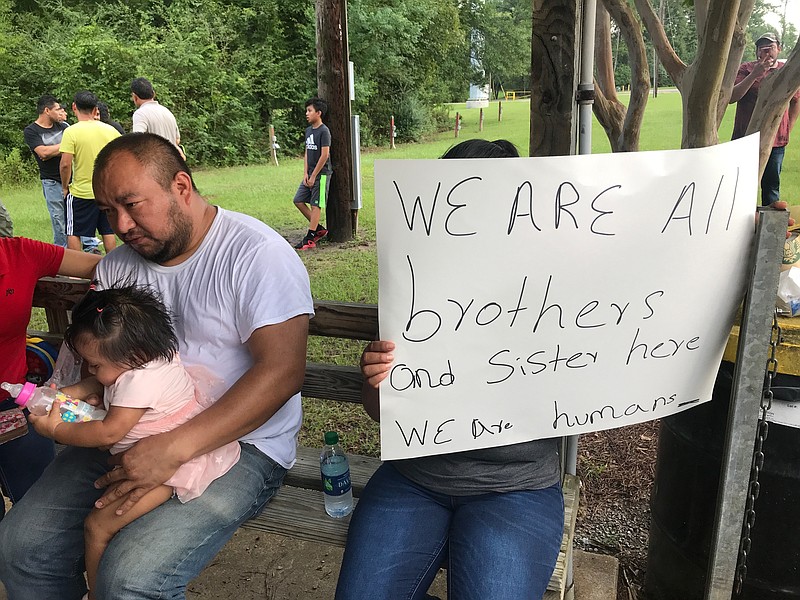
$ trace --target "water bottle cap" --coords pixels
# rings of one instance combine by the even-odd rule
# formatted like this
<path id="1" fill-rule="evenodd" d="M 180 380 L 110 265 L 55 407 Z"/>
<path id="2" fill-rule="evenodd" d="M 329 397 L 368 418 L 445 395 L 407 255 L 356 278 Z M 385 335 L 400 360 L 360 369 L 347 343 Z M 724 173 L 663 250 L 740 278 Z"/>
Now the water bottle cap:
<path id="1" fill-rule="evenodd" d="M 33 394 L 36 388 L 35 383 L 27 382 L 23 385 L 22 389 L 15 400 L 14 399 L 15 403 L 21 407 L 25 407 L 25 406 Z"/>
<path id="2" fill-rule="evenodd" d="M 326 445 L 334 445 L 338 443 L 339 439 L 338 433 L 334 431 L 330 431 L 325 433 L 324 437 L 324 441 Z"/>

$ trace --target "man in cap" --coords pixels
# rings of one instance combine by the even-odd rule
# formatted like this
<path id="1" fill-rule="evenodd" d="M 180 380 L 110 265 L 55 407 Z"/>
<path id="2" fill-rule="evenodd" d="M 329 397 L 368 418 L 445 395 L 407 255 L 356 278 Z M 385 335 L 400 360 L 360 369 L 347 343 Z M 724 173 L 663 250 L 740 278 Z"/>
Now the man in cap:
<path id="1" fill-rule="evenodd" d="M 755 41 L 757 60 L 741 64 L 739 68 L 730 100 L 731 103 L 737 103 L 732 140 L 744 136 L 754 111 L 761 82 L 771 72 L 783 66 L 777 59 L 782 47 L 777 35 L 773 32 L 765 32 Z M 773 142 L 773 147 L 761 180 L 762 205 L 767 206 L 779 199 L 780 175 L 786 145 L 788 144 L 790 132 L 800 114 L 800 90 L 797 90 L 791 99 L 788 107 L 785 111 Z"/>

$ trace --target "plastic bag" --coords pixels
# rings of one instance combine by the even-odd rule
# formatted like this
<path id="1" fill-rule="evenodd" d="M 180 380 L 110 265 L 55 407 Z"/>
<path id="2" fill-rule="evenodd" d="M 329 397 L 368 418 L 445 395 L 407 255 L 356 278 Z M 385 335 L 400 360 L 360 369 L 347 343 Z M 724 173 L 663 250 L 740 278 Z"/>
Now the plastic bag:
<path id="1" fill-rule="evenodd" d="M 77 383 L 81 380 L 81 369 L 83 361 L 81 357 L 73 353 L 65 343 L 62 343 L 51 377 L 44 385 L 54 387 L 59 389 Z"/>
<path id="2" fill-rule="evenodd" d="M 779 314 L 792 317 L 800 315 L 800 268 L 793 267 L 780 273 L 780 277 L 776 305 Z"/>

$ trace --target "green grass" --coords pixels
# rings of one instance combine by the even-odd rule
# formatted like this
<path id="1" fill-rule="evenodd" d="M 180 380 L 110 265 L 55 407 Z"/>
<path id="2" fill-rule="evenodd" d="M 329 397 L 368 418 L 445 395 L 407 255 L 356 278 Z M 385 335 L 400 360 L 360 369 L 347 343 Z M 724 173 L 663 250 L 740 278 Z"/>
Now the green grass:
<path id="1" fill-rule="evenodd" d="M 452 115 L 457 109 L 463 117 L 459 138 L 455 139 L 452 129 L 434 136 L 422 143 L 399 145 L 395 150 L 371 148 L 362 150 L 363 207 L 359 216 L 359 233 L 356 240 L 343 244 L 324 243 L 318 250 L 301 254 L 310 275 L 313 295 L 318 299 L 377 303 L 377 258 L 375 250 L 374 161 L 378 159 L 437 158 L 458 141 L 478 137 L 489 139 L 505 138 L 515 143 L 523 154 L 527 154 L 529 129 L 529 101 L 503 102 L 503 121 L 497 122 L 497 102 L 484 109 L 484 131 L 479 131 L 479 109 L 465 110 L 462 105 L 450 106 Z M 306 230 L 306 222 L 291 202 L 302 175 L 302 158 L 284 159 L 278 167 L 269 164 L 244 167 L 198 170 L 194 178 L 202 194 L 215 204 L 251 215 L 269 224 L 293 243 L 300 239 Z M 338 429 L 346 448 L 353 452 L 376 455 L 379 451 L 378 428 L 363 412 L 360 407 L 305 399 L 305 417 L 301 443 L 310 446 L 320 446 L 324 430 Z M 680 148 L 681 126 L 681 99 L 679 94 L 662 91 L 657 98 L 649 100 L 642 130 L 641 147 L 644 151 Z M 39 185 L 33 185 L 25 188 L 0 189 L 0 196 L 14 219 L 15 234 L 45 241 L 51 241 L 50 221 Z M 357 365 L 362 344 L 343 340 L 310 339 L 309 354 L 311 360 Z M 791 204 L 800 204 L 800 155 L 790 142 L 784 164 L 782 178 L 782 197 Z M 595 120 L 593 127 L 593 153 L 610 153 L 610 146 L 601 127 Z M 720 140 L 730 139 L 734 107 L 729 108 L 720 131 Z M 32 321 L 33 328 L 45 327 L 43 313 L 37 310 Z"/>

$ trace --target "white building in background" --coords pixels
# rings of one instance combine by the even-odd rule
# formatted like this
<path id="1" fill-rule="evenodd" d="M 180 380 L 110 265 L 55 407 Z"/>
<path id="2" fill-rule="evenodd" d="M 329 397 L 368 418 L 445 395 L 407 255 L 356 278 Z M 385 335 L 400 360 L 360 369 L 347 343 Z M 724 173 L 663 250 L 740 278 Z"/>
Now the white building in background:
<path id="1" fill-rule="evenodd" d="M 491 89 L 489 84 L 478 84 L 470 83 L 469 98 L 466 103 L 466 108 L 479 108 L 488 107 L 489 103 Z M 476 73 L 485 74 L 481 64 L 476 55 L 475 49 L 478 45 L 483 43 L 483 35 L 478 31 L 473 29 L 471 33 L 471 38 L 470 61 L 473 68 Z"/>

